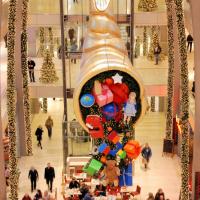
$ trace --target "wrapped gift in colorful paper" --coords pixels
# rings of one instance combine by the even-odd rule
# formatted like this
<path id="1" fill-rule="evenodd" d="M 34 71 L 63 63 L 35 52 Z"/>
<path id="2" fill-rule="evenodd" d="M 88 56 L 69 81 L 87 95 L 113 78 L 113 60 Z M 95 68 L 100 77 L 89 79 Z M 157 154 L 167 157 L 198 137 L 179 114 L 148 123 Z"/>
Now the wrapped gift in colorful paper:
<path id="1" fill-rule="evenodd" d="M 105 156 L 102 156 L 100 160 L 101 162 L 105 164 L 107 159 L 106 158 Z"/>
<path id="2" fill-rule="evenodd" d="M 103 106 L 102 110 L 103 116 L 106 120 L 116 119 L 114 118 L 118 115 L 119 109 L 119 108 L 116 104 L 112 103 L 110 103 L 104 106 Z"/>
<path id="3" fill-rule="evenodd" d="M 131 186 L 133 185 L 133 181 L 132 168 L 132 164 L 128 164 L 128 166 L 124 168 L 119 177 L 119 185 L 122 186 Z"/>
<path id="4" fill-rule="evenodd" d="M 115 145 L 118 141 L 119 142 L 120 139 L 116 131 L 113 130 L 108 136 L 109 137 L 107 137 L 109 141 L 112 141 Z"/>
<path id="5" fill-rule="evenodd" d="M 86 126 L 87 126 L 89 130 L 89 134 L 90 134 L 92 138 L 103 138 L 104 136 L 104 129 L 103 129 L 101 117 L 97 115 L 88 115 L 86 118 Z"/>
<path id="6" fill-rule="evenodd" d="M 93 94 L 95 98 L 96 103 L 101 107 L 110 103 L 113 101 L 113 95 L 111 91 L 107 85 L 103 84 L 101 84 L 97 79 L 94 83 Z"/>
<path id="7" fill-rule="evenodd" d="M 102 163 L 97 160 L 93 159 L 89 162 L 91 163 L 89 163 L 84 167 L 83 171 L 84 171 L 88 174 L 92 176 L 101 169 L 102 165 Z"/>
<path id="8" fill-rule="evenodd" d="M 105 154 L 106 155 L 110 152 L 110 148 L 106 143 L 102 143 L 99 147 L 98 150 L 99 152 Z"/>
<path id="9" fill-rule="evenodd" d="M 110 150 L 109 154 L 113 156 L 115 156 L 120 149 L 122 149 L 123 145 L 119 142 L 118 141 L 115 145 L 115 149 L 111 150 Z"/>
<path id="10" fill-rule="evenodd" d="M 127 156 L 131 159 L 136 159 L 139 155 L 141 151 L 141 148 L 138 142 L 134 140 L 129 140 L 131 141 L 128 141 L 124 147 L 125 152 L 126 150 Z"/>
<path id="11" fill-rule="evenodd" d="M 121 149 L 117 152 L 117 155 L 122 159 L 124 159 L 126 156 L 126 152 Z"/>

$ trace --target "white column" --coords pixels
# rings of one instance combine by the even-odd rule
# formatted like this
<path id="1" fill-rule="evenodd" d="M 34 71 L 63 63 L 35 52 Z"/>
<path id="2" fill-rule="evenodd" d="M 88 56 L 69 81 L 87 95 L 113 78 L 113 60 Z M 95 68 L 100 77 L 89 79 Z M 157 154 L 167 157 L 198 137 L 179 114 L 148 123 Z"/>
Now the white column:
<path id="1" fill-rule="evenodd" d="M 199 121 L 200 117 L 200 92 L 199 94 L 200 88 L 200 61 L 199 57 L 200 49 L 200 25 L 199 21 L 200 17 L 200 1 L 194 0 L 190 0 L 191 6 L 193 26 L 194 46 L 194 57 L 195 77 L 195 91 L 199 91 L 195 93 L 195 122 L 193 148 L 193 194 L 193 198 L 191 199 L 194 199 L 194 193 L 195 187 L 194 189 L 195 183 L 195 172 L 200 172 L 200 125 Z"/>
<path id="2" fill-rule="evenodd" d="M 28 27 L 27 31 L 28 39 L 28 56 L 31 57 L 36 57 L 37 55 L 37 45 L 36 41 L 37 37 L 37 27 Z"/>

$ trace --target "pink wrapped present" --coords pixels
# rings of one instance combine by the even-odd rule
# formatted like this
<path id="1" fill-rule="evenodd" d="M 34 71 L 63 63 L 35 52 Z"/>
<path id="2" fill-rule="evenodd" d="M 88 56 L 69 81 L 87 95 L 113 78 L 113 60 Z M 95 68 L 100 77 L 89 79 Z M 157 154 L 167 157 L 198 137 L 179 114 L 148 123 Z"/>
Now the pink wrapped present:
<path id="1" fill-rule="evenodd" d="M 103 84 L 101 86 L 102 89 L 101 94 L 97 94 L 95 93 L 95 89 L 93 90 L 96 102 L 99 106 L 100 107 L 101 107 L 110 103 L 113 101 L 113 94 L 107 85 Z"/>

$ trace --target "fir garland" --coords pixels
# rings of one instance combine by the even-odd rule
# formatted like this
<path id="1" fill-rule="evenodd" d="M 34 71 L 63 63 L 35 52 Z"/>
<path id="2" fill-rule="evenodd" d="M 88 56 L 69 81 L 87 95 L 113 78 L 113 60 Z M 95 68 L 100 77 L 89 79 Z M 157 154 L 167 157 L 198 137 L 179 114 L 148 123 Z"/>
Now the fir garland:
<path id="1" fill-rule="evenodd" d="M 31 131 L 30 112 L 30 104 L 29 93 L 28 82 L 27 63 L 27 18 L 28 4 L 28 0 L 23 0 L 22 5 L 22 25 L 21 50 L 21 58 L 22 66 L 23 84 L 23 90 L 24 96 L 23 94 L 24 102 L 24 111 L 25 125 L 26 131 L 25 129 L 26 135 L 26 146 L 28 155 L 32 155 L 32 140 Z"/>
<path id="2" fill-rule="evenodd" d="M 155 96 L 152 96 L 151 99 L 151 112 L 155 112 Z"/>
<path id="3" fill-rule="evenodd" d="M 139 55 L 140 57 L 140 37 L 138 36 L 136 40 L 135 49 L 135 57 L 136 59 Z"/>
<path id="4" fill-rule="evenodd" d="M 48 31 L 49 29 L 49 36 L 50 50 L 50 54 L 53 58 L 54 56 L 54 47 L 53 36 L 53 32 L 52 27 L 49 27 Z"/>
<path id="5" fill-rule="evenodd" d="M 43 112 L 46 113 L 47 113 L 48 107 L 48 105 L 47 98 L 43 98 Z"/>
<path id="6" fill-rule="evenodd" d="M 16 108 L 15 106 L 16 102 L 15 95 L 16 97 L 15 82 L 15 68 L 14 70 L 15 62 L 14 52 L 15 48 L 15 33 L 16 11 L 16 0 L 10 0 L 9 2 L 8 23 L 8 46 L 7 50 L 8 52 L 7 73 L 7 100 L 8 122 L 8 129 L 10 141 L 9 146 L 9 162 L 10 178 L 10 199 L 13 200 L 17 200 L 18 198 L 18 194 L 17 190 L 18 186 L 18 173 L 17 166 L 16 145 L 16 122 L 15 118 L 16 114 Z"/>
<path id="7" fill-rule="evenodd" d="M 158 8 L 157 1 L 155 0 L 140 0 L 138 4 L 138 10 L 140 11 L 147 12 L 154 11 Z"/>
<path id="8" fill-rule="evenodd" d="M 45 41 L 44 31 L 44 27 L 40 27 L 39 31 L 40 41 L 40 47 L 39 51 L 41 56 L 45 55 L 44 54 L 45 47 L 44 49 L 44 47 L 45 43 L 44 45 Z"/>
<path id="9" fill-rule="evenodd" d="M 175 4 L 176 17 L 177 21 L 179 49 L 180 57 L 180 63 L 181 85 L 181 100 L 180 104 L 181 110 L 181 125 L 182 135 L 181 156 L 182 175 L 181 194 L 181 200 L 188 200 L 189 198 L 189 188 L 188 184 L 189 178 L 189 131 L 188 127 L 189 109 L 189 103 L 188 82 L 188 73 L 186 43 L 185 29 L 184 24 L 183 11 L 182 4 L 182 0 L 174 0 Z"/>
<path id="10" fill-rule="evenodd" d="M 168 27 L 168 87 L 167 94 L 168 92 L 167 99 L 167 107 L 166 126 L 166 139 L 172 139 L 172 134 L 173 116 L 173 93 L 174 75 L 174 43 L 173 24 L 173 19 L 172 15 L 173 15 L 172 11 L 173 7 L 172 0 L 166 0 L 167 11 Z"/>
<path id="11" fill-rule="evenodd" d="M 146 56 L 147 52 L 147 41 L 148 43 L 147 38 L 147 26 L 144 26 L 143 31 L 143 56 Z"/>

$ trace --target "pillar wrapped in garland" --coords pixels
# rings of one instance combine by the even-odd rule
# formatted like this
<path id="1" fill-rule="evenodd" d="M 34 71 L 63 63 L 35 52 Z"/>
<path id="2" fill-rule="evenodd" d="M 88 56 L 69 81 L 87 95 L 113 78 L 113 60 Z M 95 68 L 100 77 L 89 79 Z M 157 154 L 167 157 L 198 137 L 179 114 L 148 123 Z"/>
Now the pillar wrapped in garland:
<path id="1" fill-rule="evenodd" d="M 140 11 L 147 12 L 155 11 L 158 7 L 157 2 L 156 0 L 139 0 L 138 6 L 138 10 Z"/>
<path id="2" fill-rule="evenodd" d="M 155 96 L 152 96 L 151 99 L 151 112 L 155 112 Z"/>
<path id="3" fill-rule="evenodd" d="M 43 98 L 43 105 L 42 106 L 44 114 L 45 113 L 47 113 L 48 109 L 48 103 L 47 98 Z"/>
<path id="4" fill-rule="evenodd" d="M 39 52 L 40 56 L 42 56 L 43 58 L 45 47 L 45 31 L 44 27 L 40 27 L 39 32 L 40 43 Z"/>
<path id="5" fill-rule="evenodd" d="M 148 42 L 147 38 L 148 40 L 147 35 L 147 26 L 144 26 L 143 31 L 143 56 L 146 56 L 147 54 L 147 47 Z"/>
<path id="6" fill-rule="evenodd" d="M 16 11 L 16 0 L 10 0 L 9 2 L 8 19 L 8 38 L 7 53 L 8 51 L 7 58 L 8 58 L 7 63 L 7 101 L 8 123 L 8 129 L 10 141 L 9 146 L 9 168 L 10 174 L 9 178 L 10 182 L 10 197 L 8 197 L 12 200 L 17 200 L 18 198 L 18 177 L 17 163 L 16 140 L 16 118 L 15 120 L 16 112 L 16 100 L 15 79 L 15 74 L 14 70 L 15 62 L 14 52 L 15 48 L 15 33 Z"/>
<path id="7" fill-rule="evenodd" d="M 22 66 L 23 84 L 23 90 L 24 96 L 23 94 L 24 102 L 24 113 L 25 125 L 26 131 L 25 129 L 26 137 L 26 146 L 28 155 L 32 155 L 32 140 L 31 131 L 30 112 L 30 101 L 29 97 L 28 78 L 28 73 L 27 68 L 28 70 L 27 61 L 27 20 L 28 4 L 28 0 L 23 0 L 22 3 L 22 28 L 21 47 L 21 58 Z"/>
<path id="8" fill-rule="evenodd" d="M 166 0 L 167 13 L 167 17 L 168 23 L 167 22 L 168 30 L 168 80 L 167 99 L 167 106 L 166 125 L 166 139 L 172 139 L 172 135 L 173 119 L 173 92 L 174 86 L 173 88 L 174 80 L 174 45 L 173 20 L 173 12 L 172 14 L 173 8 L 173 0 Z"/>
<path id="9" fill-rule="evenodd" d="M 132 185 L 132 171 L 125 171 L 132 168 L 132 161 L 137 158 L 140 152 L 140 146 L 138 142 L 132 139 L 134 126 L 143 115 L 146 109 L 146 100 L 144 94 L 144 88 L 141 79 L 132 65 L 129 59 L 125 45 L 121 38 L 119 28 L 112 13 L 112 1 L 108 0 L 101 4 L 96 0 L 91 2 L 91 7 L 90 20 L 87 33 L 84 42 L 84 47 L 80 67 L 80 73 L 74 93 L 74 108 L 77 119 L 82 126 L 90 135 L 94 140 L 96 152 L 91 157 L 91 159 L 83 170 L 92 176 L 97 176 L 101 170 L 105 175 L 108 173 L 107 166 L 113 165 L 117 165 L 117 173 L 115 177 L 119 175 L 119 183 L 117 179 L 110 179 L 106 178 L 104 182 L 106 186 L 109 182 L 117 186 Z M 125 176 L 127 172 L 131 176 Z M 135 150 L 131 151 L 132 147 Z"/>
<path id="10" fill-rule="evenodd" d="M 189 99 L 188 78 L 188 67 L 187 58 L 186 41 L 185 30 L 183 12 L 183 6 L 182 8 L 183 3 L 182 0 L 174 0 L 175 4 L 175 9 L 176 13 L 178 38 L 179 46 L 180 60 L 180 64 L 181 84 L 180 82 L 181 88 L 180 108 L 181 118 L 181 130 L 182 134 L 181 155 L 181 166 L 182 170 L 181 177 L 181 200 L 188 200 L 189 198 L 189 145 Z"/>
<path id="11" fill-rule="evenodd" d="M 49 34 L 49 40 L 50 50 L 50 54 L 53 58 L 54 56 L 54 45 L 53 36 L 53 32 L 52 27 L 50 27 L 48 28 Z"/>
<path id="12" fill-rule="evenodd" d="M 136 59 L 139 55 L 140 57 L 140 45 L 141 41 L 139 36 L 138 35 L 136 40 L 135 47 L 135 57 Z"/>

